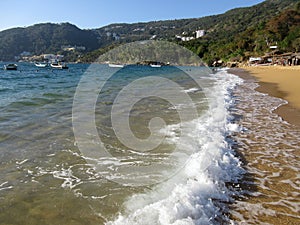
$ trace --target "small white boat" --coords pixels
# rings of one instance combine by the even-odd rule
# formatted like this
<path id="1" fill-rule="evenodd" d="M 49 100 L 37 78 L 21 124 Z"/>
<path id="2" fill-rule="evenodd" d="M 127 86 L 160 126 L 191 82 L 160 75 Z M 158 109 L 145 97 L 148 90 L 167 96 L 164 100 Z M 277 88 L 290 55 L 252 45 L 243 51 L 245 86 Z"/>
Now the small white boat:
<path id="1" fill-rule="evenodd" d="M 150 64 L 151 67 L 156 68 L 160 68 L 161 66 L 161 64 Z"/>
<path id="2" fill-rule="evenodd" d="M 55 62 L 57 63 L 52 63 L 50 64 L 52 68 L 61 69 L 68 69 L 68 67 L 66 63 L 59 63 Z"/>
<path id="3" fill-rule="evenodd" d="M 109 67 L 116 68 L 122 68 L 126 65 L 122 64 L 109 64 L 108 63 Z"/>
<path id="4" fill-rule="evenodd" d="M 48 63 L 45 63 L 37 62 L 36 61 L 35 66 L 40 68 L 44 68 L 48 66 Z"/>
<path id="5" fill-rule="evenodd" d="M 17 64 L 6 64 L 5 66 L 4 64 L 4 68 L 3 66 L 4 70 L 17 70 Z"/>

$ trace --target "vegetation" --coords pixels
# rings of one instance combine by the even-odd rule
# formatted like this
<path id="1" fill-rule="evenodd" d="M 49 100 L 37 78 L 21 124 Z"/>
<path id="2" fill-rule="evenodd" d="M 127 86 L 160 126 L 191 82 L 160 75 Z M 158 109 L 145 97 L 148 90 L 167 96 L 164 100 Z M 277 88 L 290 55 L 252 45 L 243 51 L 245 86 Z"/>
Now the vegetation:
<path id="1" fill-rule="evenodd" d="M 248 59 L 249 56 L 257 56 L 269 51 L 270 51 L 270 46 L 277 45 L 282 52 L 293 51 L 299 51 L 300 35 L 300 14 L 299 9 L 300 3 L 296 4 L 294 3 L 298 1 L 290 1 L 290 7 L 282 7 L 279 1 L 272 1 L 270 0 L 253 7 L 241 9 L 232 10 L 222 15 L 224 20 L 222 29 L 223 33 L 217 33 L 212 32 L 204 38 L 194 40 L 187 42 L 179 43 L 201 56 L 205 62 L 211 63 L 216 60 L 222 59 L 224 61 L 242 61 Z M 231 26 L 227 29 L 226 23 L 230 21 Z M 233 22 L 236 17 L 238 22 Z M 236 15 L 232 17 L 232 19 L 230 15 Z M 217 25 L 219 28 L 220 24 Z"/>
<path id="2" fill-rule="evenodd" d="M 269 50 L 269 45 L 278 45 L 282 51 L 298 51 L 299 47 L 299 26 L 298 22 L 299 10 L 299 0 L 268 0 L 252 7 L 239 8 L 231 10 L 223 14 L 194 19 L 173 20 L 163 21 L 156 21 L 147 23 L 125 24 L 114 24 L 98 29 L 97 33 L 102 37 L 106 35 L 106 32 L 118 34 L 120 37 L 119 44 L 139 40 L 149 39 L 155 35 L 156 39 L 173 41 L 189 49 L 198 55 L 206 62 L 210 64 L 216 60 L 222 59 L 224 61 L 240 61 L 245 60 L 250 56 L 260 55 Z M 204 37 L 186 42 L 175 39 L 175 35 L 181 35 L 184 31 L 188 36 L 195 35 L 194 32 L 199 29 L 207 31 Z M 94 52 L 95 59 L 100 55 Z M 284 27 L 285 23 L 289 25 Z"/>
<path id="3" fill-rule="evenodd" d="M 269 50 L 270 45 L 277 45 L 281 51 L 299 51 L 300 47 L 300 14 L 299 16 L 300 5 L 299 0 L 267 0 L 262 3 L 251 7 L 239 8 L 231 10 L 223 14 L 193 19 L 170 20 L 164 21 L 156 21 L 145 23 L 126 24 L 122 23 L 118 24 L 112 24 L 98 29 L 82 30 L 73 25 L 68 23 L 56 24 L 39 24 L 25 28 L 16 28 L 7 30 L 0 32 L 0 60 L 5 61 L 14 59 L 14 57 L 25 51 L 38 55 L 44 53 L 59 53 L 65 55 L 67 60 L 74 61 L 79 60 L 85 62 L 90 62 L 94 61 L 102 54 L 121 44 L 135 41 L 152 39 L 159 40 L 168 40 L 179 44 L 191 50 L 202 58 L 205 62 L 210 63 L 221 58 L 223 61 L 236 60 L 244 60 L 248 57 L 262 54 Z M 195 36 L 195 30 L 202 29 L 206 31 L 206 36 L 186 42 L 176 39 L 175 36 L 180 35 L 184 32 L 186 36 Z M 62 50 L 62 45 L 79 46 L 83 46 L 87 49 L 84 51 L 67 52 Z"/>
<path id="4" fill-rule="evenodd" d="M 111 45 L 104 47 L 88 53 L 84 55 L 84 56 L 80 58 L 80 62 L 84 62 L 87 63 L 96 61 L 96 59 L 100 56 L 113 49 L 119 46 L 118 44 L 111 44 Z"/>
<path id="5" fill-rule="evenodd" d="M 49 53 L 63 53 L 61 47 L 65 45 L 78 46 L 85 46 L 87 51 L 91 51 L 96 49 L 100 47 L 97 40 L 97 35 L 90 31 L 86 30 L 82 30 L 78 28 L 74 25 L 68 23 L 56 24 L 46 23 L 44 24 L 39 24 L 35 25 L 25 28 L 15 28 L 7 30 L 0 32 L 0 60 L 5 61 L 14 59 L 14 57 L 19 55 L 23 52 L 29 52 L 36 55 L 44 54 Z"/>
<path id="6" fill-rule="evenodd" d="M 149 64 L 152 62 L 162 62 L 163 64 L 182 65 L 202 65 L 197 56 L 190 51 L 174 43 L 166 41 L 161 41 L 150 40 L 144 41 L 134 42 L 122 45 L 120 47 L 112 49 L 112 50 L 106 53 L 101 55 L 96 61 L 100 63 L 104 63 L 108 61 L 116 63 L 127 64 L 133 64 L 137 63 L 144 64 Z"/>

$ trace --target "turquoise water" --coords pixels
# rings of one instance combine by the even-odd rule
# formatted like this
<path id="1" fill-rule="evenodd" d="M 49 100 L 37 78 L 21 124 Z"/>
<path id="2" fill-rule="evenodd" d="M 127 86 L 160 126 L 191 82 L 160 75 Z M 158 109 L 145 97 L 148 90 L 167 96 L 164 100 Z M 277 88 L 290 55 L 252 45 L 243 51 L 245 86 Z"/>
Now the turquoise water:
<path id="1" fill-rule="evenodd" d="M 182 154 L 200 154 L 211 137 L 216 144 L 211 149 L 215 149 L 218 144 L 223 144 L 222 138 L 213 138 L 217 132 L 224 132 L 216 126 L 212 131 L 203 127 L 210 126 L 208 112 L 211 107 L 223 107 L 223 103 L 210 105 L 212 93 L 219 95 L 218 91 L 214 92 L 215 86 L 222 77 L 210 77 L 208 68 L 194 67 L 171 67 L 153 68 L 146 66 L 129 66 L 117 71 L 105 65 L 92 65 L 79 64 L 69 65 L 69 70 L 53 70 L 49 68 L 37 68 L 32 64 L 20 63 L 17 71 L 8 71 L 0 70 L 0 191 L 0 224 L 103 224 L 109 221 L 113 221 L 120 215 L 129 215 L 127 203 L 134 196 L 140 194 L 148 196 L 131 210 L 142 209 L 153 201 L 158 201 L 147 192 L 155 190 L 167 180 L 176 178 L 176 174 L 171 176 L 167 171 L 178 168 L 182 155 L 178 154 L 171 163 L 162 161 L 171 155 L 178 143 Z M 134 151 L 119 140 L 113 127 L 111 115 L 115 101 L 122 88 L 139 79 L 149 77 L 162 77 L 173 81 L 181 87 L 180 93 L 186 93 L 195 105 L 197 114 L 202 121 L 195 121 L 192 115 L 188 115 L 184 125 L 177 127 L 181 119 L 178 113 L 178 108 L 190 108 L 189 101 L 174 106 L 166 100 L 153 96 L 141 99 L 131 108 L 129 121 L 132 132 L 139 139 L 146 139 L 151 133 L 148 127 L 151 118 L 156 117 L 162 118 L 165 122 L 164 128 L 158 132 L 164 132 L 166 140 L 150 152 L 141 152 Z M 72 114 L 74 96 L 81 78 L 89 75 L 105 83 L 98 96 L 95 108 L 95 126 L 99 136 L 112 158 L 96 161 L 110 170 L 104 171 L 95 170 L 92 164 L 82 152 L 74 136 Z M 144 165 L 156 165 L 160 175 L 159 184 L 124 185 L 123 180 L 138 179 L 143 175 L 141 171 Z M 119 109 L 126 108 L 135 96 L 142 96 L 155 88 L 168 91 L 168 87 L 162 83 L 152 83 L 148 80 L 143 89 L 136 89 L 119 104 Z M 224 116 L 227 108 L 220 108 L 216 113 L 219 123 L 225 125 L 227 120 Z M 177 185 L 190 179 L 180 173 L 180 178 L 176 181 Z M 201 81 L 201 86 L 191 78 L 190 74 L 196 75 Z M 207 163 L 216 161 L 216 156 L 203 159 Z M 121 158 L 120 164 L 113 163 L 113 157 Z M 207 169 L 201 167 L 198 171 L 201 177 Z M 113 74 L 107 81 L 102 75 L 107 73 Z M 122 167 L 132 170 L 120 174 Z M 178 139 L 181 133 L 185 134 L 185 139 Z M 236 82 L 228 79 L 224 83 L 229 84 Z M 201 200 L 198 204 L 207 204 L 206 200 Z M 217 187 L 212 187 L 212 192 L 219 191 Z M 172 192 L 164 190 L 162 196 Z M 230 163 L 234 167 L 239 167 L 237 163 Z M 212 174 L 220 172 L 211 169 Z M 112 176 L 120 176 L 116 181 Z M 196 192 L 201 196 L 201 188 Z M 91 84 L 91 92 L 95 91 Z M 123 114 L 120 109 L 117 113 Z M 200 188 L 203 183 L 198 183 Z M 218 85 L 226 85 L 222 82 Z M 224 96 L 218 96 L 224 100 Z M 126 125 L 121 123 L 121 127 Z"/>

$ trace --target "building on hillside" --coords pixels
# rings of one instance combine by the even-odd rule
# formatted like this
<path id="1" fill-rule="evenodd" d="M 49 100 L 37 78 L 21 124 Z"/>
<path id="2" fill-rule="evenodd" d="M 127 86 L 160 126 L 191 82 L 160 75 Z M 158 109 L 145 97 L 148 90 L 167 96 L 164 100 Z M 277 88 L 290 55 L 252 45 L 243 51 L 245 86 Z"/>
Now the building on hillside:
<path id="1" fill-rule="evenodd" d="M 300 53 L 294 53 L 292 52 L 284 53 L 275 50 L 269 53 L 267 53 L 263 56 L 259 57 L 250 57 L 249 60 L 249 65 L 273 65 L 292 66 L 299 66 L 300 64 Z"/>
<path id="2" fill-rule="evenodd" d="M 149 39 L 152 40 L 156 39 L 157 35 L 154 35 Z"/>
<path id="3" fill-rule="evenodd" d="M 80 51 L 85 51 L 86 49 L 86 47 L 84 46 L 78 46 L 74 45 L 76 46 L 67 45 L 63 45 L 62 47 L 61 45 L 61 49 L 64 51 L 77 51 L 75 50 Z"/>
<path id="4" fill-rule="evenodd" d="M 174 36 L 179 40 L 184 41 L 189 41 L 195 39 L 195 37 L 187 37 L 178 35 Z"/>
<path id="5" fill-rule="evenodd" d="M 181 40 L 184 41 L 189 41 L 195 39 L 194 37 L 182 37 Z"/>
<path id="6" fill-rule="evenodd" d="M 43 55 L 44 59 L 45 59 L 49 61 L 62 61 L 62 60 L 64 57 L 64 55 L 59 55 L 49 54 L 45 54 Z"/>
<path id="7" fill-rule="evenodd" d="M 205 30 L 197 30 L 196 33 L 196 38 L 199 38 L 204 36 L 205 34 Z"/>
<path id="8" fill-rule="evenodd" d="M 199 38 L 204 36 L 205 34 L 205 30 L 198 30 L 192 33 L 197 35 L 193 36 L 188 36 L 188 32 L 184 31 L 183 33 L 182 31 L 182 35 L 175 35 L 176 39 L 183 41 L 190 41 L 196 38 Z"/>

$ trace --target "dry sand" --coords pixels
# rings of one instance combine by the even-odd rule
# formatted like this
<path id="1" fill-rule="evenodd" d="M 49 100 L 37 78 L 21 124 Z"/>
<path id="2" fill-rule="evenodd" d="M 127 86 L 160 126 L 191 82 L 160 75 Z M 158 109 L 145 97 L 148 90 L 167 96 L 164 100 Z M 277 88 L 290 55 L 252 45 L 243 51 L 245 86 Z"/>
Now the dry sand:
<path id="1" fill-rule="evenodd" d="M 258 78 L 260 82 L 274 83 L 278 85 L 279 90 L 285 93 L 286 93 L 286 95 L 285 99 L 289 101 L 289 102 L 300 110 L 300 65 L 298 68 L 297 66 L 293 67 L 274 66 L 270 66 L 266 67 L 262 66 L 261 67 L 257 66 L 258 67 L 247 67 L 246 70 L 247 70 L 253 75 Z"/>
<path id="2" fill-rule="evenodd" d="M 279 114 L 283 119 L 287 121 L 296 125 L 300 125 L 300 66 L 291 67 L 277 66 L 258 66 L 254 67 L 249 67 L 243 68 L 247 71 L 252 75 L 256 77 L 260 83 L 260 87 L 257 89 L 258 91 L 270 94 L 272 96 L 282 98 L 288 101 L 290 104 L 282 106 L 275 110 L 275 113 Z"/>

